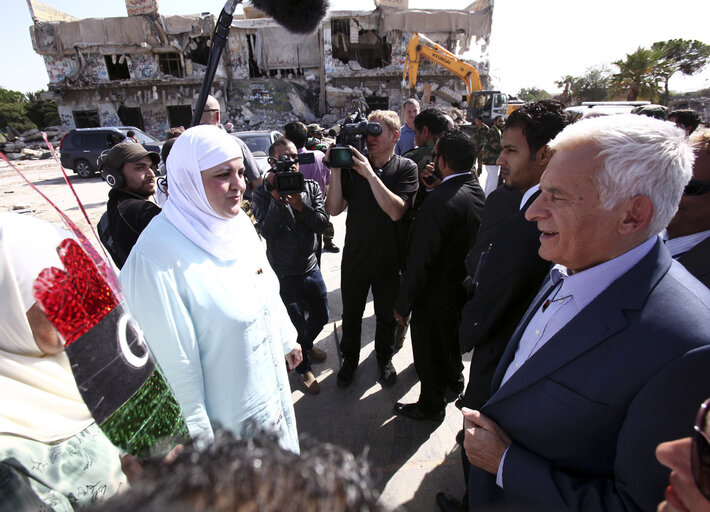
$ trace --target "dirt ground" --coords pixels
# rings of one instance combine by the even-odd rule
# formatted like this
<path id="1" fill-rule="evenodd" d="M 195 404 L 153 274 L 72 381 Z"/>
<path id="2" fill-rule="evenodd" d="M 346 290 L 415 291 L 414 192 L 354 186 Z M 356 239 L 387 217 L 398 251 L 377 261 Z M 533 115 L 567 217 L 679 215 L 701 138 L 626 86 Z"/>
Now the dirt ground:
<path id="1" fill-rule="evenodd" d="M 47 160 L 28 160 L 11 162 L 20 172 L 66 214 L 87 236 L 90 231 L 71 189 L 66 183 L 59 164 L 52 159 Z M 13 168 L 4 161 L 0 159 L 0 211 L 24 210 L 29 209 L 37 217 L 61 225 L 62 221 L 54 208 L 22 179 Z M 105 209 L 109 188 L 97 174 L 88 180 L 80 178 L 68 169 L 67 174 L 94 227 Z"/>

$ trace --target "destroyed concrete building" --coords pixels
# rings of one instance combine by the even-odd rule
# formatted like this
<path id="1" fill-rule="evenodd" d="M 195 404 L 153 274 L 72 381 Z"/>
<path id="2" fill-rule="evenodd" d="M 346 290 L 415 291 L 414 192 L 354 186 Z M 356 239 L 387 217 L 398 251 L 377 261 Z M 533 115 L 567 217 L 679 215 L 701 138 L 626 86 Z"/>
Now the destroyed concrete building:
<path id="1" fill-rule="evenodd" d="M 330 11 L 312 35 L 293 35 L 251 7 L 244 7 L 245 15 L 235 16 L 211 91 L 223 106 L 223 122 L 232 121 L 239 129 L 278 128 L 291 119 L 334 121 L 356 110 L 367 111 L 377 108 L 399 109 L 402 100 L 411 94 L 401 85 L 406 46 L 413 32 L 420 32 L 457 54 L 476 44 L 487 46 L 492 20 L 492 0 L 478 0 L 465 10 L 435 11 L 400 9 L 381 5 L 372 11 Z M 113 18 L 74 19 L 32 0 L 30 4 L 34 23 L 30 30 L 35 51 L 43 57 L 49 77 L 48 97 L 57 101 L 62 125 L 68 128 L 132 124 L 161 139 L 169 127 L 190 124 L 193 107 L 205 73 L 211 35 L 217 19 L 211 14 L 165 16 L 158 13 L 158 0 L 126 0 L 127 17 Z M 447 105 L 459 103 L 466 94 L 462 80 L 430 62 L 420 67 L 419 84 L 431 83 L 432 100 Z M 485 85 L 489 68 L 485 60 L 475 63 Z"/>

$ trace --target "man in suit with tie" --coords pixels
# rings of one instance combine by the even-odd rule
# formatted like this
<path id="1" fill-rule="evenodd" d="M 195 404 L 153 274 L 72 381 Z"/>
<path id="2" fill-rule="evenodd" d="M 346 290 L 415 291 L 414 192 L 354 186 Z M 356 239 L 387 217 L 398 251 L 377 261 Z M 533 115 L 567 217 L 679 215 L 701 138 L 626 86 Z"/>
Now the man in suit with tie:
<path id="1" fill-rule="evenodd" d="M 459 336 L 460 347 L 463 353 L 473 350 L 468 383 L 461 404 L 471 409 L 478 409 L 487 400 L 494 371 L 509 339 L 546 276 L 551 264 L 538 255 L 540 243 L 536 224 L 525 219 L 526 211 L 540 193 L 538 186 L 541 177 L 551 158 L 551 151 L 546 145 L 570 122 L 563 104 L 554 100 L 543 100 L 538 102 L 525 104 L 510 115 L 503 132 L 503 150 L 497 161 L 505 184 L 488 196 L 483 213 L 483 221 L 474 247 L 467 257 L 467 268 L 476 285 L 475 293 L 463 308 Z M 495 211 L 500 196 L 510 195 L 511 190 L 518 192 L 513 212 L 486 234 L 485 225 Z M 436 498 L 440 508 L 446 512 L 460 510 L 462 506 L 446 493 L 439 493 Z M 463 496 L 463 505 L 467 504 L 467 496 Z M 458 440 L 463 440 L 463 433 L 459 433 Z M 464 474 L 468 464 L 466 460 Z"/>
<path id="2" fill-rule="evenodd" d="M 686 267 L 692 274 L 710 288 L 710 129 L 702 128 L 693 132 L 689 140 L 695 151 L 695 159 L 692 179 L 685 189 L 679 205 L 678 211 L 667 227 L 668 240 L 667 247 L 673 257 Z"/>
<path id="3" fill-rule="evenodd" d="M 502 502 L 549 510 L 653 510 L 662 497 L 669 473 L 654 461 L 654 448 L 660 441 L 681 437 L 710 387 L 710 373 L 703 363 L 710 349 L 710 291 L 677 263 L 657 236 L 674 215 L 683 190 L 690 177 L 693 157 L 682 131 L 668 123 L 643 116 L 619 115 L 581 121 L 568 127 L 549 144 L 554 153 L 540 182 L 541 193 L 525 214 L 541 230 L 539 256 L 556 264 L 510 339 L 492 379 L 492 395 L 478 412 L 463 408 L 466 432 L 464 446 L 471 465 L 469 475 L 470 510 Z M 657 407 L 640 407 L 654 394 Z M 665 414 L 666 404 L 673 404 L 676 414 Z"/>
<path id="4" fill-rule="evenodd" d="M 463 368 L 457 334 L 461 308 L 466 298 L 461 284 L 465 274 L 464 257 L 473 244 L 479 224 L 485 198 L 483 192 L 471 170 L 475 160 L 475 144 L 469 136 L 457 130 L 447 130 L 437 140 L 433 156 L 434 165 L 441 182 L 427 197 L 417 214 L 412 228 L 406 268 L 394 308 L 395 317 L 400 325 L 411 311 L 411 333 L 415 368 L 421 383 L 419 402 L 408 404 L 396 403 L 394 413 L 418 420 L 428 419 L 442 421 L 445 414 L 447 385 L 458 386 Z"/>

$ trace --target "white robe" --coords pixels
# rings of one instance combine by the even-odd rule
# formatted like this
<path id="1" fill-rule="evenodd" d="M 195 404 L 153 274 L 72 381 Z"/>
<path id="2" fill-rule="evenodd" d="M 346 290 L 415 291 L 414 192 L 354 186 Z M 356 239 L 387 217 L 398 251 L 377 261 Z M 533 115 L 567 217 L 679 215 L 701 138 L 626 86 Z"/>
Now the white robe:
<path id="1" fill-rule="evenodd" d="M 233 261 L 222 261 L 190 241 L 162 213 L 153 219 L 140 236 L 119 276 L 128 304 L 144 333 L 148 344 L 180 403 L 191 435 L 196 441 L 209 442 L 213 439 L 213 430 L 221 426 L 240 436 L 249 438 L 257 427 L 276 431 L 283 447 L 297 453 L 299 449 L 295 419 L 284 356 L 298 346 L 296 342 L 297 335 L 279 295 L 279 283 L 266 258 L 264 249 L 246 215 L 238 213 L 240 250 Z"/>

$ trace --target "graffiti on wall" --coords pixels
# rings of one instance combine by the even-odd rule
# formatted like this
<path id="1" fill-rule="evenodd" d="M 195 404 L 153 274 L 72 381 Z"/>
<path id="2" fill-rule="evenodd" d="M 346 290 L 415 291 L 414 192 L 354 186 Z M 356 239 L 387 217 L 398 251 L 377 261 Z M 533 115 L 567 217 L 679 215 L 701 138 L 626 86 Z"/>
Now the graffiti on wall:
<path id="1" fill-rule="evenodd" d="M 72 77 L 75 75 L 77 68 L 77 63 L 75 59 L 71 57 L 58 57 L 47 55 L 43 56 L 50 83 L 55 83 L 63 81 L 67 77 Z"/>
<path id="2" fill-rule="evenodd" d="M 155 77 L 158 73 L 158 64 L 157 60 L 153 54 L 135 54 L 130 57 L 129 73 L 133 79 L 146 79 Z"/>
<path id="3" fill-rule="evenodd" d="M 229 41 L 229 51 L 228 56 L 230 64 L 232 68 L 233 78 L 238 79 L 249 78 L 249 68 L 248 59 L 249 53 L 247 40 L 244 36 L 239 35 L 237 36 L 230 36 Z"/>
<path id="4" fill-rule="evenodd" d="M 154 12 L 158 12 L 158 0 L 125 0 L 126 8 L 128 16 L 133 16 L 153 13 Z"/>
<path id="5" fill-rule="evenodd" d="M 61 122 L 62 127 L 75 128 L 75 124 L 72 112 L 71 106 L 63 106 L 59 105 L 58 108 L 59 115 Z"/>
<path id="6" fill-rule="evenodd" d="M 152 135 L 160 140 L 163 140 L 168 128 L 168 122 L 166 108 L 161 106 L 152 108 L 143 107 L 141 109 L 141 113 L 144 125 L 144 131 Z"/>
<path id="7" fill-rule="evenodd" d="M 112 105 L 108 104 L 100 105 L 100 110 L 101 126 L 120 126 L 121 124 L 116 109 Z"/>

